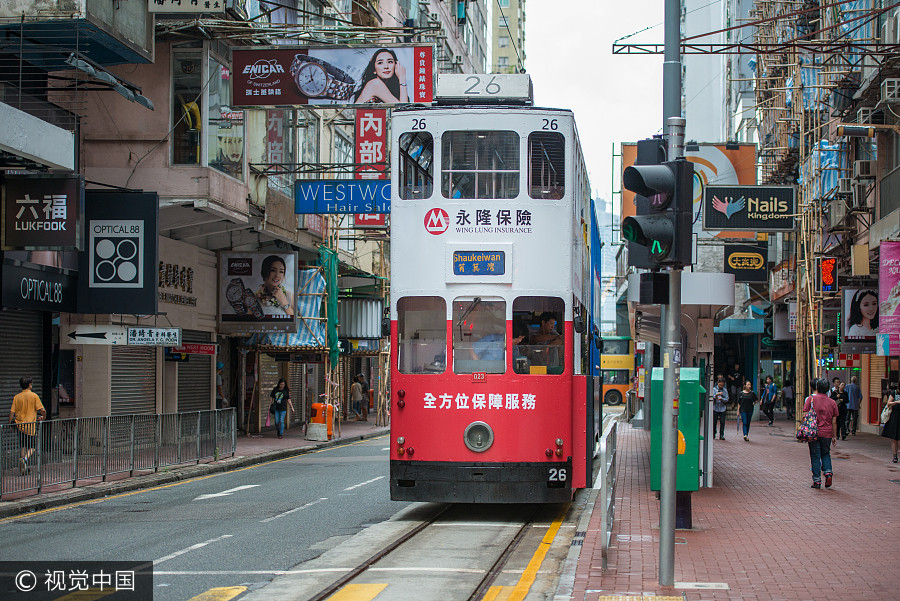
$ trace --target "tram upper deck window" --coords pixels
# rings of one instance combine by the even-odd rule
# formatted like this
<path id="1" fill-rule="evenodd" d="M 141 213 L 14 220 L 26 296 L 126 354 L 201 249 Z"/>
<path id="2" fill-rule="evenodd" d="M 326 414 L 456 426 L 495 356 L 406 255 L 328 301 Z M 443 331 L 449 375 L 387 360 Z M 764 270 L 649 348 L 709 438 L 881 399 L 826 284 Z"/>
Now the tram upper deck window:
<path id="1" fill-rule="evenodd" d="M 442 297 L 404 297 L 399 299 L 397 306 L 398 314 L 398 368 L 401 373 L 412 374 L 430 374 L 443 373 L 446 368 L 446 303 Z"/>
<path id="2" fill-rule="evenodd" d="M 458 299 L 453 301 L 452 328 L 454 363 L 454 373 L 465 374 L 477 372 L 494 373 L 504 373 L 506 369 L 506 340 L 505 301 L 482 301 L 479 296 L 474 298 Z"/>
<path id="3" fill-rule="evenodd" d="M 565 351 L 563 318 L 565 307 L 564 301 L 557 297 L 522 296 L 515 299 L 513 305 L 512 335 L 514 340 L 513 355 L 513 368 L 515 373 L 536 375 L 561 374 L 564 369 L 564 355 Z"/>
<path id="4" fill-rule="evenodd" d="M 529 177 L 530 186 L 529 193 L 531 198 L 557 200 L 562 199 L 565 191 L 565 137 L 559 132 L 534 132 L 529 135 L 528 142 Z"/>
<path id="5" fill-rule="evenodd" d="M 432 134 L 427 132 L 409 132 L 401 134 L 399 141 L 400 152 L 399 167 L 400 199 L 411 200 L 428 198 L 432 195 L 433 187 L 433 158 L 434 144 Z"/>
<path id="6" fill-rule="evenodd" d="M 601 345 L 601 351 L 602 355 L 629 355 L 629 339 L 603 339 Z"/>
<path id="7" fill-rule="evenodd" d="M 445 198 L 460 199 L 509 199 L 518 197 L 520 164 L 519 155 L 519 135 L 514 131 L 447 131 L 442 136 L 442 193 Z"/>

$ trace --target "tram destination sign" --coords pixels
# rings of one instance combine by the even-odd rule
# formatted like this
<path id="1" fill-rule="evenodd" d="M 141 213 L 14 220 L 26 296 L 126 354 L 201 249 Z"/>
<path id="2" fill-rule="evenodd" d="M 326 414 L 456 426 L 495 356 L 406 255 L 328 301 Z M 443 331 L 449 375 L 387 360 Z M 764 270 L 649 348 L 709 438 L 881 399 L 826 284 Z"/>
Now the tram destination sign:
<path id="1" fill-rule="evenodd" d="M 796 188 L 791 186 L 705 186 L 703 198 L 703 229 L 715 231 L 747 231 L 760 232 L 791 231 L 795 230 L 796 200 Z"/>
<path id="2" fill-rule="evenodd" d="M 495 101 L 533 101 L 533 88 L 530 75 L 524 74 L 438 74 L 437 97 L 443 99 L 455 99 L 476 102 Z"/>
<path id="3" fill-rule="evenodd" d="M 390 213 L 390 180 L 377 180 L 355 179 L 353 180 L 318 180 L 312 181 L 296 180 L 294 190 L 296 214 L 369 214 Z"/>
<path id="4" fill-rule="evenodd" d="M 505 275 L 505 251 L 454 251 L 452 256 L 453 270 L 454 275 L 471 276 L 500 276 Z"/>

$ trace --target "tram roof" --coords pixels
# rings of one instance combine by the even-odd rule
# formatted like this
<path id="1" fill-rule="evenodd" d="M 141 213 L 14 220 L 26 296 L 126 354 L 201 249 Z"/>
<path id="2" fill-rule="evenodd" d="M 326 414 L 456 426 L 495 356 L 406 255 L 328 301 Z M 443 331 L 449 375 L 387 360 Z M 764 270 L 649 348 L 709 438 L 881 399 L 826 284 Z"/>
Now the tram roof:
<path id="1" fill-rule="evenodd" d="M 502 109 L 506 109 L 532 111 L 547 111 L 571 114 L 575 113 L 570 109 L 547 107 L 539 107 L 521 104 L 466 103 L 455 101 L 451 103 L 443 103 L 428 105 L 419 104 L 396 106 L 392 108 L 395 113 L 428 110 L 443 110 L 456 108 L 461 109 L 477 109 L 481 108 L 493 110 Z"/>

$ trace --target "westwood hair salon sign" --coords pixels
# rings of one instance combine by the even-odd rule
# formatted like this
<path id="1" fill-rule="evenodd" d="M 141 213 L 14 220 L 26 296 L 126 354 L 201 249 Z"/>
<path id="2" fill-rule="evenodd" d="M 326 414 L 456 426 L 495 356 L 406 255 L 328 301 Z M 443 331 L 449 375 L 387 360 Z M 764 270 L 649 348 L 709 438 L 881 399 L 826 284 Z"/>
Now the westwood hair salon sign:
<path id="1" fill-rule="evenodd" d="M 789 186 L 708 186 L 704 188 L 703 207 L 703 229 L 716 231 L 731 230 L 762 232 L 791 231 L 795 230 L 796 198 L 796 188 Z"/>

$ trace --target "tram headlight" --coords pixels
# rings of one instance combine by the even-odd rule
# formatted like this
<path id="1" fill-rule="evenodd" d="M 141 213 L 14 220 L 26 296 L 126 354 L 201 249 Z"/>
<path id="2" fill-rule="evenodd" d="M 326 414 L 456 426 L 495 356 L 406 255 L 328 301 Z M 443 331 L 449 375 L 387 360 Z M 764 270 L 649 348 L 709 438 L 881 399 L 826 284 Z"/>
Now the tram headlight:
<path id="1" fill-rule="evenodd" d="M 471 450 L 475 452 L 483 452 L 487 450 L 492 446 L 494 439 L 494 435 L 490 426 L 484 422 L 476 421 L 467 426 L 464 433 L 464 444 Z"/>
<path id="2" fill-rule="evenodd" d="M 557 438 L 555 441 L 556 446 L 558 447 L 562 447 L 564 443 L 563 439 L 561 438 Z"/>
<path id="3" fill-rule="evenodd" d="M 405 443 L 405 437 L 401 437 L 403 436 L 399 437 L 398 437 L 396 442 L 397 442 L 398 445 L 401 446 Z"/>

